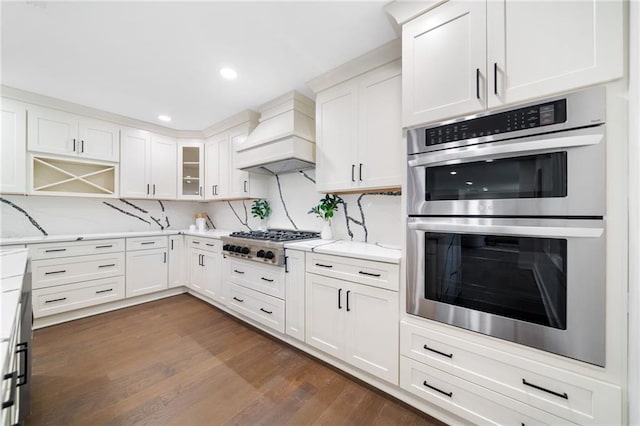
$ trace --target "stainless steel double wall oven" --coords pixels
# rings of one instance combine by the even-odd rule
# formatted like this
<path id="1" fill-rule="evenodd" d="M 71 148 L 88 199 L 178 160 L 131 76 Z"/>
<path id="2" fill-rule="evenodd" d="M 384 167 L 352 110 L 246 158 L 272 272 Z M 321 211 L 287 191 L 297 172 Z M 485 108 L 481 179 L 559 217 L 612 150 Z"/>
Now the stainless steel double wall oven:
<path id="1" fill-rule="evenodd" d="M 544 350 L 601 366 L 605 366 L 605 153 L 605 88 L 599 87 L 512 108 L 488 112 L 408 131 L 407 309 L 409 313 Z"/>

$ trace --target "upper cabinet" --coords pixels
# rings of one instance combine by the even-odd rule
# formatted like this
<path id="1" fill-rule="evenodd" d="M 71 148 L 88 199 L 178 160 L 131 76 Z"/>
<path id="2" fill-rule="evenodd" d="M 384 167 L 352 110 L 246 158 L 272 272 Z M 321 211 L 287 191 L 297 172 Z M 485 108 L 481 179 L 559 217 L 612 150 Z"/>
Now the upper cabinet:
<path id="1" fill-rule="evenodd" d="M 205 179 L 204 192 L 206 200 L 213 200 L 224 199 L 228 196 L 229 188 L 229 138 L 227 132 L 208 138 L 204 145 L 205 155 Z"/>
<path id="2" fill-rule="evenodd" d="M 401 110 L 401 62 L 397 60 L 372 70 L 319 92 L 316 101 L 316 167 L 317 189 L 322 192 L 335 192 L 354 191 L 400 187 L 402 180 L 403 162 Z"/>
<path id="3" fill-rule="evenodd" d="M 403 127 L 411 127 L 461 115 L 474 113 L 487 108 L 538 98 L 616 79 L 623 76 L 623 2 L 589 1 L 543 2 L 524 2 L 513 0 L 474 2 L 451 0 L 435 8 L 403 25 L 402 39 L 403 83 Z"/>
<path id="4" fill-rule="evenodd" d="M 164 199 L 175 199 L 177 183 L 177 152 L 175 140 L 168 137 L 153 134 L 142 130 L 125 128 L 122 133 L 122 156 L 120 164 L 121 176 L 121 184 L 120 193 L 121 197 Z"/>
<path id="5" fill-rule="evenodd" d="M 184 199 L 199 200 L 203 199 L 204 173 L 204 147 L 202 141 L 198 140 L 186 140 L 178 142 L 178 199 Z"/>
<path id="6" fill-rule="evenodd" d="M 26 160 L 25 156 L 26 152 L 26 105 L 9 99 L 1 98 L 1 116 L 0 129 L 1 133 L 0 146 L 0 160 L 1 164 L 0 187 L 0 193 L 11 193 L 22 194 L 26 193 Z"/>
<path id="7" fill-rule="evenodd" d="M 28 151 L 69 156 L 80 157 L 88 159 L 119 162 L 120 134 L 117 126 L 108 122 L 92 119 L 58 110 L 30 105 L 28 109 Z"/>

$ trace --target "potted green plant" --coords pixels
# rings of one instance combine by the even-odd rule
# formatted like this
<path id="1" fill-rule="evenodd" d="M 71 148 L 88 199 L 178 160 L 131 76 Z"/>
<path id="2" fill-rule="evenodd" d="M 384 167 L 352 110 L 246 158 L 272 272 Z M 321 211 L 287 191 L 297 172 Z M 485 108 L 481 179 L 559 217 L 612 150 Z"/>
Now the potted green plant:
<path id="1" fill-rule="evenodd" d="M 255 217 L 260 218 L 259 230 L 266 231 L 267 229 L 267 219 L 271 213 L 271 208 L 268 200 L 262 199 L 258 199 L 253 201 L 251 209 L 252 216 Z"/>
<path id="2" fill-rule="evenodd" d="M 309 214 L 314 214 L 325 221 L 325 222 L 321 231 L 321 239 L 332 239 L 331 219 L 340 204 L 344 204 L 343 199 L 337 195 L 327 194 L 324 198 L 320 200 L 319 204 L 310 209 Z"/>

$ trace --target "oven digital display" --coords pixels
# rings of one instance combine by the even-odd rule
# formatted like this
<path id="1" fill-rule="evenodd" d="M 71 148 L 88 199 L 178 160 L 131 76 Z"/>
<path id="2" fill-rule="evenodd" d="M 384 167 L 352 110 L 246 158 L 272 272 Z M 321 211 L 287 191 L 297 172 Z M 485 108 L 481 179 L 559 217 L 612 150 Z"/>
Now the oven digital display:
<path id="1" fill-rule="evenodd" d="M 456 141 L 506 133 L 566 122 L 566 98 L 556 101 L 485 116 L 473 119 L 426 129 L 425 139 L 427 147 Z"/>

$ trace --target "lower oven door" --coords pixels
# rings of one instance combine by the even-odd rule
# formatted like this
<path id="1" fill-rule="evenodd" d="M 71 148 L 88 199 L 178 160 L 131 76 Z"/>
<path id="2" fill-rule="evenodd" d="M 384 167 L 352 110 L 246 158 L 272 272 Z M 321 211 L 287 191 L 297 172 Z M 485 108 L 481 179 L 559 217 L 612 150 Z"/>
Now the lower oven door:
<path id="1" fill-rule="evenodd" d="M 604 220 L 551 219 L 457 218 L 413 217 L 408 219 L 407 250 L 407 312 L 416 315 L 601 366 L 605 366 L 605 237 Z"/>

